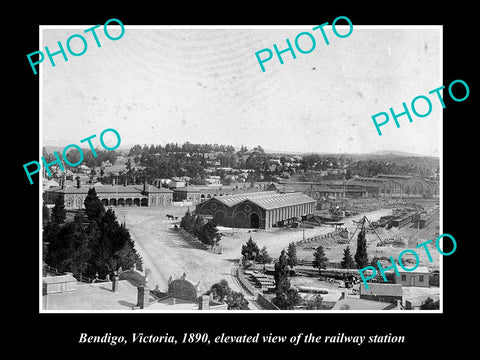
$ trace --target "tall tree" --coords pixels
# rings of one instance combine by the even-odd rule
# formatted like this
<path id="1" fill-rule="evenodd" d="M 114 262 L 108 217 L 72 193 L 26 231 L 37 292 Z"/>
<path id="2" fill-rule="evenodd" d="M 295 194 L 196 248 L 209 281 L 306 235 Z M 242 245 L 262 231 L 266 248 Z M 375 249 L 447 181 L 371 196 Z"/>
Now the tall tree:
<path id="1" fill-rule="evenodd" d="M 120 225 L 117 220 L 113 209 L 107 209 L 99 224 L 100 235 L 95 243 L 93 247 L 93 259 L 92 266 L 94 270 L 103 276 L 116 270 L 120 267 L 125 269 L 132 268 L 134 264 L 140 269 L 142 263 L 140 258 L 134 247 L 134 243 L 125 225 Z"/>
<path id="2" fill-rule="evenodd" d="M 182 217 L 180 224 L 180 228 L 181 228 L 190 233 L 192 233 L 194 224 L 195 217 L 193 216 L 192 215 L 188 209 L 187 211 L 184 216 L 185 217 Z"/>
<path id="3" fill-rule="evenodd" d="M 288 246 L 287 251 L 289 261 L 289 265 L 293 267 L 294 266 L 296 266 L 298 262 L 296 246 L 294 242 L 290 242 Z"/>
<path id="4" fill-rule="evenodd" d="M 246 260 L 255 260 L 256 257 L 258 253 L 259 255 L 259 249 L 257 243 L 253 241 L 252 237 L 250 236 L 246 243 L 242 246 L 241 253 L 245 259 Z"/>
<path id="5" fill-rule="evenodd" d="M 105 209 L 102 203 L 98 197 L 94 187 L 91 187 L 88 191 L 87 195 L 84 201 L 85 210 L 89 220 L 99 221 L 105 213 Z"/>
<path id="6" fill-rule="evenodd" d="M 290 288 L 290 282 L 288 278 L 288 270 L 289 272 L 288 263 L 288 258 L 286 254 L 285 249 L 283 249 L 280 256 L 278 260 L 275 264 L 275 272 L 274 276 L 275 282 L 275 288 L 276 294 L 285 294 Z"/>
<path id="7" fill-rule="evenodd" d="M 48 250 L 45 256 L 45 261 L 51 266 L 55 267 L 61 272 L 85 273 L 87 270 L 89 262 L 91 258 L 91 252 L 89 248 L 89 238 L 85 235 L 83 225 L 78 221 L 65 223 L 62 227 L 57 227 L 56 235 L 50 238 Z"/>
<path id="8" fill-rule="evenodd" d="M 319 269 L 319 275 L 321 275 L 321 269 L 327 268 L 326 267 L 328 261 L 323 248 L 320 244 L 316 249 L 313 255 L 314 256 L 313 267 L 315 267 Z"/>
<path id="9" fill-rule="evenodd" d="M 363 225 L 362 228 L 357 238 L 357 248 L 356 253 L 354 257 L 357 265 L 360 270 L 368 265 L 367 245 L 365 230 L 364 226 Z"/>
<path id="10" fill-rule="evenodd" d="M 215 223 L 211 220 L 210 219 L 207 223 L 202 226 L 200 231 L 199 232 L 198 236 L 199 240 L 208 245 L 212 245 L 216 244 L 220 241 L 221 237 L 221 236 Z"/>
<path id="11" fill-rule="evenodd" d="M 344 269 L 351 269 L 355 268 L 355 262 L 350 252 L 349 246 L 347 246 L 345 250 L 344 248 L 344 254 L 341 263 L 341 268 Z"/>
<path id="12" fill-rule="evenodd" d="M 261 264 L 271 263 L 271 258 L 267 251 L 266 245 L 265 247 L 264 245 L 258 254 L 255 259 L 255 261 Z"/>
<path id="13" fill-rule="evenodd" d="M 205 222 L 202 216 L 198 215 L 196 215 L 194 220 L 192 230 L 192 234 L 198 237 L 200 233 Z"/>
<path id="14" fill-rule="evenodd" d="M 63 197 L 59 196 L 58 196 L 55 201 L 55 205 L 52 210 L 51 216 L 51 220 L 56 226 L 60 225 L 64 223 L 66 218 L 66 212 Z"/>

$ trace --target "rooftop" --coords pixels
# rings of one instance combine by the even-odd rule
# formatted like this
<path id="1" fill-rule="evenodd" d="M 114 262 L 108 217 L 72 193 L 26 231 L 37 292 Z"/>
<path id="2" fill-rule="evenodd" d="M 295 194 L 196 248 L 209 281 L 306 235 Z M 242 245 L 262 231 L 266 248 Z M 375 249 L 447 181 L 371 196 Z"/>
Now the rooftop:
<path id="1" fill-rule="evenodd" d="M 368 291 L 363 282 L 360 284 L 360 294 L 365 295 L 373 295 L 377 296 L 381 295 L 392 296 L 403 296 L 402 288 L 402 284 L 396 284 L 374 283 L 368 283 Z"/>
<path id="2" fill-rule="evenodd" d="M 46 276 L 42 278 L 43 283 L 48 284 L 55 284 L 67 282 L 77 282 L 77 280 L 71 275 L 62 275 L 58 276 Z"/>
<path id="3" fill-rule="evenodd" d="M 400 268 L 398 269 L 399 273 L 403 274 L 406 273 L 414 273 L 429 274 L 430 271 L 428 267 L 424 266 L 420 266 L 415 269 L 416 270 L 404 271 L 404 270 Z"/>
<path id="4" fill-rule="evenodd" d="M 279 194 L 273 191 L 261 191 L 259 192 L 239 194 L 217 197 L 206 201 L 211 201 L 214 199 L 230 207 L 238 204 L 244 201 L 249 201 L 266 210 L 282 207 L 316 202 L 315 200 L 304 194 L 299 192 L 283 194 Z"/>
<path id="5" fill-rule="evenodd" d="M 80 188 L 76 186 L 72 185 L 66 185 L 64 190 L 60 187 L 53 187 L 45 191 L 52 192 L 59 192 L 79 194 L 87 194 L 90 188 L 94 187 L 97 194 L 127 193 L 139 193 L 143 191 L 143 185 L 112 185 L 82 184 Z M 173 193 L 173 191 L 162 187 L 158 188 L 150 185 L 148 185 L 146 191 L 149 193 Z"/>
<path id="6" fill-rule="evenodd" d="M 118 292 L 115 293 L 111 290 L 112 286 L 110 282 L 102 283 L 85 284 L 79 282 L 75 291 L 64 292 L 49 294 L 47 302 L 48 304 L 47 310 L 130 310 L 137 304 L 137 288 L 133 286 L 126 280 L 120 280 L 118 283 Z M 150 302 L 156 299 L 150 296 Z"/>
<path id="7" fill-rule="evenodd" d="M 348 297 L 339 300 L 334 306 L 331 310 L 395 310 L 399 309 L 396 304 L 370 300 L 361 299 L 352 297 Z"/>
<path id="8" fill-rule="evenodd" d="M 299 183 L 284 183 L 280 184 L 271 184 L 280 191 L 289 192 L 302 192 L 308 190 L 310 190 L 316 192 L 338 192 L 338 190 L 332 189 L 327 186 L 319 184 L 303 183 L 305 184 Z"/>

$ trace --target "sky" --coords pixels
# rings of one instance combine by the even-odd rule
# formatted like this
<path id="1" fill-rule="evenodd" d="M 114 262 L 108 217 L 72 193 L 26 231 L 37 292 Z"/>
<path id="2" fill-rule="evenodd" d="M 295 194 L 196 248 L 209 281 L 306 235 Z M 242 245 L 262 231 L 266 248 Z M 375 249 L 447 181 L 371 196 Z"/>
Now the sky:
<path id="1" fill-rule="evenodd" d="M 311 30 L 315 25 L 276 27 L 156 27 L 130 26 L 126 24 L 124 36 L 115 42 L 106 38 L 101 27 L 96 31 L 102 47 L 98 48 L 91 35 L 84 34 L 89 48 L 82 56 L 74 57 L 67 53 L 69 61 L 65 62 L 61 55 L 55 56 L 56 66 L 52 67 L 47 59 L 40 65 L 41 145 L 67 146 L 96 133 L 99 148 L 98 136 L 104 129 L 115 128 L 121 136 L 121 146 L 192 142 L 254 147 L 260 144 L 264 149 L 289 152 L 360 153 L 390 150 L 433 156 L 441 155 L 441 136 L 442 108 L 436 97 L 428 92 L 442 85 L 442 27 L 377 27 L 355 26 L 351 35 L 345 38 L 335 37 L 330 26 L 324 29 L 330 43 L 326 46 L 318 30 Z M 422 119 L 414 116 L 411 124 L 405 116 L 400 118 L 400 129 L 392 120 L 381 128 L 383 135 L 379 136 L 371 119 L 372 115 L 394 108 L 398 113 L 418 95 L 427 95 L 432 101 L 432 112 Z M 279 49 L 285 49 L 287 37 L 293 45 L 296 34 L 309 31 L 316 39 L 315 49 L 308 54 L 302 54 L 295 49 L 296 60 L 288 53 L 283 54 L 284 64 L 280 64 L 276 56 L 264 64 L 266 71 L 262 72 L 254 53 L 277 44 Z M 48 46 L 53 52 L 73 34 L 80 34 L 92 25 L 65 28 L 42 26 L 40 49 Z M 81 51 L 81 42 L 77 39 L 71 42 L 72 50 Z M 306 49 L 312 45 L 303 36 L 301 45 Z M 109 26 L 112 36 L 119 35 L 119 30 Z M 348 27 L 337 26 L 339 33 L 347 33 Z M 426 111 L 419 100 L 416 111 Z"/>

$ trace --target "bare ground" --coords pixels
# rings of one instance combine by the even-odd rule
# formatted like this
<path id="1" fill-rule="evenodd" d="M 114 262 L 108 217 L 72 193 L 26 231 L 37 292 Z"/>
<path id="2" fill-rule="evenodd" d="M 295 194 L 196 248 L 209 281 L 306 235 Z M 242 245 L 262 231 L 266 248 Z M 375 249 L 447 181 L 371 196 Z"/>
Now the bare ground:
<path id="1" fill-rule="evenodd" d="M 277 259 L 282 249 L 286 248 L 290 242 L 295 242 L 316 235 L 328 233 L 335 229 L 331 226 L 324 226 L 306 229 L 279 228 L 267 231 L 259 230 L 255 232 L 244 229 L 219 228 L 224 235 L 221 241 L 223 248 L 223 254 L 210 253 L 187 239 L 180 233 L 172 228 L 178 224 L 188 207 L 166 206 L 164 207 L 117 207 L 115 211 L 119 220 L 125 222 L 135 242 L 136 249 L 143 258 L 145 268 L 150 268 L 149 283 L 153 289 L 157 284 L 160 290 L 166 290 L 169 276 L 176 278 L 185 273 L 188 279 L 195 283 L 199 282 L 201 291 L 206 291 L 213 284 L 225 278 L 233 290 L 245 293 L 232 274 L 232 266 L 241 256 L 241 248 L 251 235 L 260 248 L 265 245 L 270 255 Z M 398 236 L 407 237 L 409 245 L 402 247 L 387 246 L 383 247 L 375 246 L 379 241 L 375 234 L 367 233 L 368 252 L 371 257 L 390 256 L 397 258 L 399 253 L 407 248 L 415 249 L 416 242 L 423 237 L 427 239 L 429 234 L 437 231 L 434 223 L 429 229 L 421 230 L 405 228 L 399 230 L 394 227 L 390 230 L 380 229 L 378 234 L 383 238 Z M 332 239 L 321 242 L 330 261 L 340 261 L 346 245 L 337 243 Z M 313 249 L 321 243 L 297 246 L 298 258 L 313 259 Z M 377 220 L 382 216 L 391 214 L 391 209 L 383 209 L 366 214 L 371 222 Z M 363 215 L 359 215 L 344 220 L 352 235 L 356 227 L 351 219 L 359 220 Z M 418 250 L 421 265 L 431 266 L 423 250 Z M 438 254 L 434 246 L 429 246 L 434 262 L 433 266 L 438 267 Z M 355 252 L 356 234 L 350 244 L 352 256 Z M 166 214 L 178 216 L 179 220 L 167 220 Z M 250 300 L 251 308 L 256 308 L 255 303 Z"/>

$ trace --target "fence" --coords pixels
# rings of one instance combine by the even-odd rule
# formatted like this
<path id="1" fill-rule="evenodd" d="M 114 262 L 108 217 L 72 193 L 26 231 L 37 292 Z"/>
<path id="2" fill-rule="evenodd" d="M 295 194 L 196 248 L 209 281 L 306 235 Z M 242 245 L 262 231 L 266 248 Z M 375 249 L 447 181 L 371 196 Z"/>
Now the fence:
<path id="1" fill-rule="evenodd" d="M 206 245 L 199 240 L 193 235 L 189 233 L 185 230 L 181 228 L 179 228 L 179 233 L 187 240 L 204 249 L 204 250 L 208 250 L 209 248 L 210 247 Z"/>
<path id="2" fill-rule="evenodd" d="M 297 241 L 296 244 L 300 244 L 309 243 L 315 242 L 327 239 L 330 239 L 334 237 L 340 233 L 340 231 L 339 229 L 335 229 L 334 231 L 324 234 L 316 235 L 312 237 L 307 238 L 304 240 Z"/>
<path id="3" fill-rule="evenodd" d="M 65 275 L 69 274 L 73 276 L 77 281 L 85 283 L 106 282 L 110 282 L 110 280 L 108 277 L 105 279 L 100 279 L 99 280 L 98 275 L 92 278 L 83 276 L 82 273 L 60 272 L 58 269 L 45 264 L 43 267 L 44 271 L 47 271 L 56 275 Z"/>

